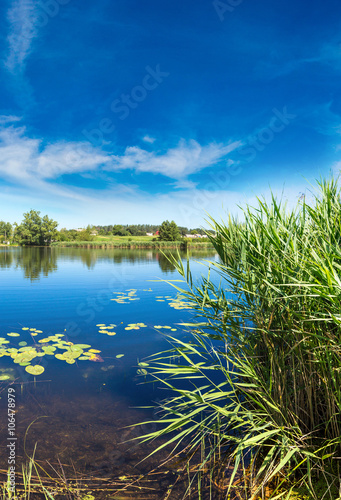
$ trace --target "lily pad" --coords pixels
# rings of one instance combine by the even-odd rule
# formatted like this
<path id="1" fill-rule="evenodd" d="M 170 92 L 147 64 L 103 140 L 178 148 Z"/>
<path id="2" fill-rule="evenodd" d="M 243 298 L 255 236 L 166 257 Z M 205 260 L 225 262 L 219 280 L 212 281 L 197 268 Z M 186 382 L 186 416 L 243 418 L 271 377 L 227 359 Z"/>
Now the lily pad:
<path id="1" fill-rule="evenodd" d="M 43 366 L 39 365 L 28 365 L 30 366 L 26 366 L 25 370 L 30 374 L 33 375 L 38 375 L 42 374 L 45 370 Z"/>
<path id="2" fill-rule="evenodd" d="M 123 354 L 119 354 L 115 356 L 117 357 L 116 358 L 118 359 L 123 357 L 125 355 Z"/>
<path id="3" fill-rule="evenodd" d="M 0 375 L 0 381 L 2 381 L 10 379 L 10 376 L 5 374 L 4 375 Z"/>

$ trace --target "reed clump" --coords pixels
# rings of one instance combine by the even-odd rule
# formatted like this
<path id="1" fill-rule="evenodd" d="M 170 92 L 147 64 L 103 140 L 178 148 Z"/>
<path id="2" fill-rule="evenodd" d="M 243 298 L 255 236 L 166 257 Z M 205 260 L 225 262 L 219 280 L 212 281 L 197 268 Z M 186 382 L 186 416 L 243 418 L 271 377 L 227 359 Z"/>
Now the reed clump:
<path id="1" fill-rule="evenodd" d="M 161 417 L 157 431 L 144 437 L 150 439 L 170 433 L 169 441 L 178 446 L 183 443 L 193 451 L 201 449 L 201 471 L 209 467 L 212 483 L 223 486 L 225 498 L 233 491 L 241 498 L 290 498 L 293 491 L 301 492 L 297 498 L 341 499 L 340 468 L 341 442 L 341 195 L 338 180 L 319 180 L 311 203 L 301 199 L 295 208 L 290 210 L 273 196 L 269 203 L 260 198 L 256 207 L 246 206 L 242 223 L 230 217 L 227 224 L 210 220 L 217 237 L 208 236 L 220 259 L 210 263 L 210 273 L 198 283 L 193 281 L 190 269 L 175 258 L 178 271 L 188 286 L 179 290 L 196 312 L 196 320 L 188 324 L 189 340 L 169 338 L 172 345 L 169 351 L 154 355 L 149 361 L 148 372 L 168 389 L 168 395 L 160 405 Z M 244 470 L 243 481 L 238 475 Z"/>

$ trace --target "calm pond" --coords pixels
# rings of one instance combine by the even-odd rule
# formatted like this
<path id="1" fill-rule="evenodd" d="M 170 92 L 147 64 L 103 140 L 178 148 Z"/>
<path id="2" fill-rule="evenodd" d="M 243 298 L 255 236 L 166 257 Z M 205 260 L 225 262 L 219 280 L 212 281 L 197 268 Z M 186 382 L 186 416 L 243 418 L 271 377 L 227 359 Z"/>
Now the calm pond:
<path id="1" fill-rule="evenodd" d="M 141 445 L 127 440 L 152 430 L 151 424 L 140 427 L 126 427 L 151 418 L 151 412 L 137 407 L 149 405 L 161 396 L 155 384 L 143 384 L 143 377 L 137 377 L 138 363 L 145 357 L 168 347 L 162 332 L 178 336 L 186 336 L 179 323 L 188 321 L 193 313 L 176 299 L 176 290 L 162 280 L 173 280 L 179 278 L 173 267 L 160 252 L 149 250 L 93 250 L 74 248 L 0 248 L 0 302 L 1 306 L 0 359 L 1 420 L 0 431 L 1 460 L 0 469 L 7 470 L 7 389 L 9 382 L 15 380 L 16 402 L 17 470 L 27 455 L 32 455 L 36 444 L 35 459 L 46 469 L 46 461 L 56 468 L 61 463 L 67 474 L 75 469 L 78 474 L 94 478 L 93 482 L 126 476 L 138 476 L 157 466 L 161 457 L 154 457 L 139 464 L 141 459 L 153 450 L 156 444 Z M 202 261 L 216 259 L 214 250 L 190 253 L 192 271 L 195 276 L 207 273 Z M 35 377 L 27 372 L 35 365 L 44 372 Z M 72 346 L 76 344 L 80 345 L 75 355 Z M 12 348 L 13 356 L 3 354 Z M 167 489 L 167 482 L 158 487 Z"/>

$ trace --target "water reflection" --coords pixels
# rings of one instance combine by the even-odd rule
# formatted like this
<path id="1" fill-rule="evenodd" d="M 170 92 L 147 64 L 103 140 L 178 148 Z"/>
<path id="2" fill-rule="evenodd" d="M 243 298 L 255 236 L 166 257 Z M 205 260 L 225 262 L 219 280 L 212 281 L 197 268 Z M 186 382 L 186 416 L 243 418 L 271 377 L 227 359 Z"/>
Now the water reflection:
<path id="1" fill-rule="evenodd" d="M 157 253 L 156 256 L 159 266 L 163 273 L 171 273 L 175 272 L 175 266 L 169 261 L 167 257 L 172 254 L 167 253 L 166 255 L 161 253 Z"/>
<path id="2" fill-rule="evenodd" d="M 16 269 L 22 269 L 24 273 L 24 277 L 32 281 L 39 281 L 42 276 L 46 277 L 51 273 L 57 271 L 58 268 L 57 263 L 57 255 L 49 248 L 40 247 L 36 248 L 5 248 L 0 250 L 0 268 L 8 268 L 12 267 Z"/>
<path id="3" fill-rule="evenodd" d="M 14 254 L 12 250 L 12 249 L 5 248 L 0 251 L 0 268 L 8 268 L 12 267 L 14 258 Z"/>
<path id="4" fill-rule="evenodd" d="M 22 269 L 25 278 L 34 281 L 39 281 L 43 275 L 45 277 L 58 270 L 58 260 L 77 262 L 82 262 L 85 267 L 90 270 L 94 270 L 98 264 L 110 261 L 116 264 L 128 263 L 133 264 L 149 263 L 157 261 L 163 274 L 172 273 L 176 270 L 173 264 L 168 261 L 167 256 L 172 255 L 177 255 L 177 251 L 173 252 L 169 251 L 165 254 L 157 250 L 133 249 L 97 249 L 75 248 L 7 248 L 5 247 L 0 249 L 0 268 L 9 268 Z M 192 258 L 202 258 L 212 256 L 215 254 L 214 250 L 206 250 L 191 250 L 188 255 Z M 181 258 L 186 258 L 187 252 L 180 252 Z"/>

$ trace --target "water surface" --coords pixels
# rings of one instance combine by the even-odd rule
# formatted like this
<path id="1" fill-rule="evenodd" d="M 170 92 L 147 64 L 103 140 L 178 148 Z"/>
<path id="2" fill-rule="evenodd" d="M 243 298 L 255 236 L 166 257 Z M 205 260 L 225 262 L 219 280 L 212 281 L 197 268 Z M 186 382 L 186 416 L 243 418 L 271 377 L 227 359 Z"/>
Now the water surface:
<path id="1" fill-rule="evenodd" d="M 192 312 L 185 308 L 174 308 L 177 292 L 166 281 L 180 279 L 174 268 L 161 252 L 149 250 L 114 249 L 110 250 L 69 248 L 1 248 L 0 253 L 0 273 L 1 337 L 11 340 L 9 346 L 18 347 L 19 342 L 41 346 L 38 341 L 51 335 L 62 334 L 64 339 L 75 344 L 86 344 L 99 351 L 99 360 L 77 361 L 70 365 L 52 355 L 34 359 L 46 369 L 36 380 L 10 358 L 5 356 L 0 358 L 0 374 L 9 373 L 14 378 L 17 398 L 17 461 L 24 461 L 26 454 L 31 455 L 36 444 L 35 458 L 45 466 L 47 460 L 56 466 L 59 460 L 69 472 L 73 466 L 80 473 L 107 480 L 122 475 L 144 474 L 150 468 L 156 466 L 161 457 L 154 458 L 137 465 L 142 456 L 152 451 L 154 444 L 140 446 L 126 441 L 153 428 L 150 424 L 143 427 L 125 427 L 154 416 L 149 412 L 135 407 L 150 404 L 160 396 L 156 384 L 143 384 L 143 378 L 137 376 L 138 362 L 168 346 L 162 332 L 178 336 L 187 336 L 180 324 L 191 319 Z M 191 267 L 195 276 L 206 272 L 203 263 L 206 259 L 215 260 L 214 251 L 191 252 Z M 6 422 L 4 416 L 0 427 L 1 469 L 6 469 Z M 1 411 L 5 413 L 5 399 L 8 382 L 0 382 L 2 392 Z M 136 329 L 126 329 L 130 325 L 139 324 L 147 325 Z M 107 331 L 96 325 L 116 325 Z M 42 332 L 32 336 L 36 332 L 22 328 L 34 328 Z M 20 337 L 7 336 L 10 332 L 19 333 Z M 102 334 L 103 330 L 117 335 Z"/>

